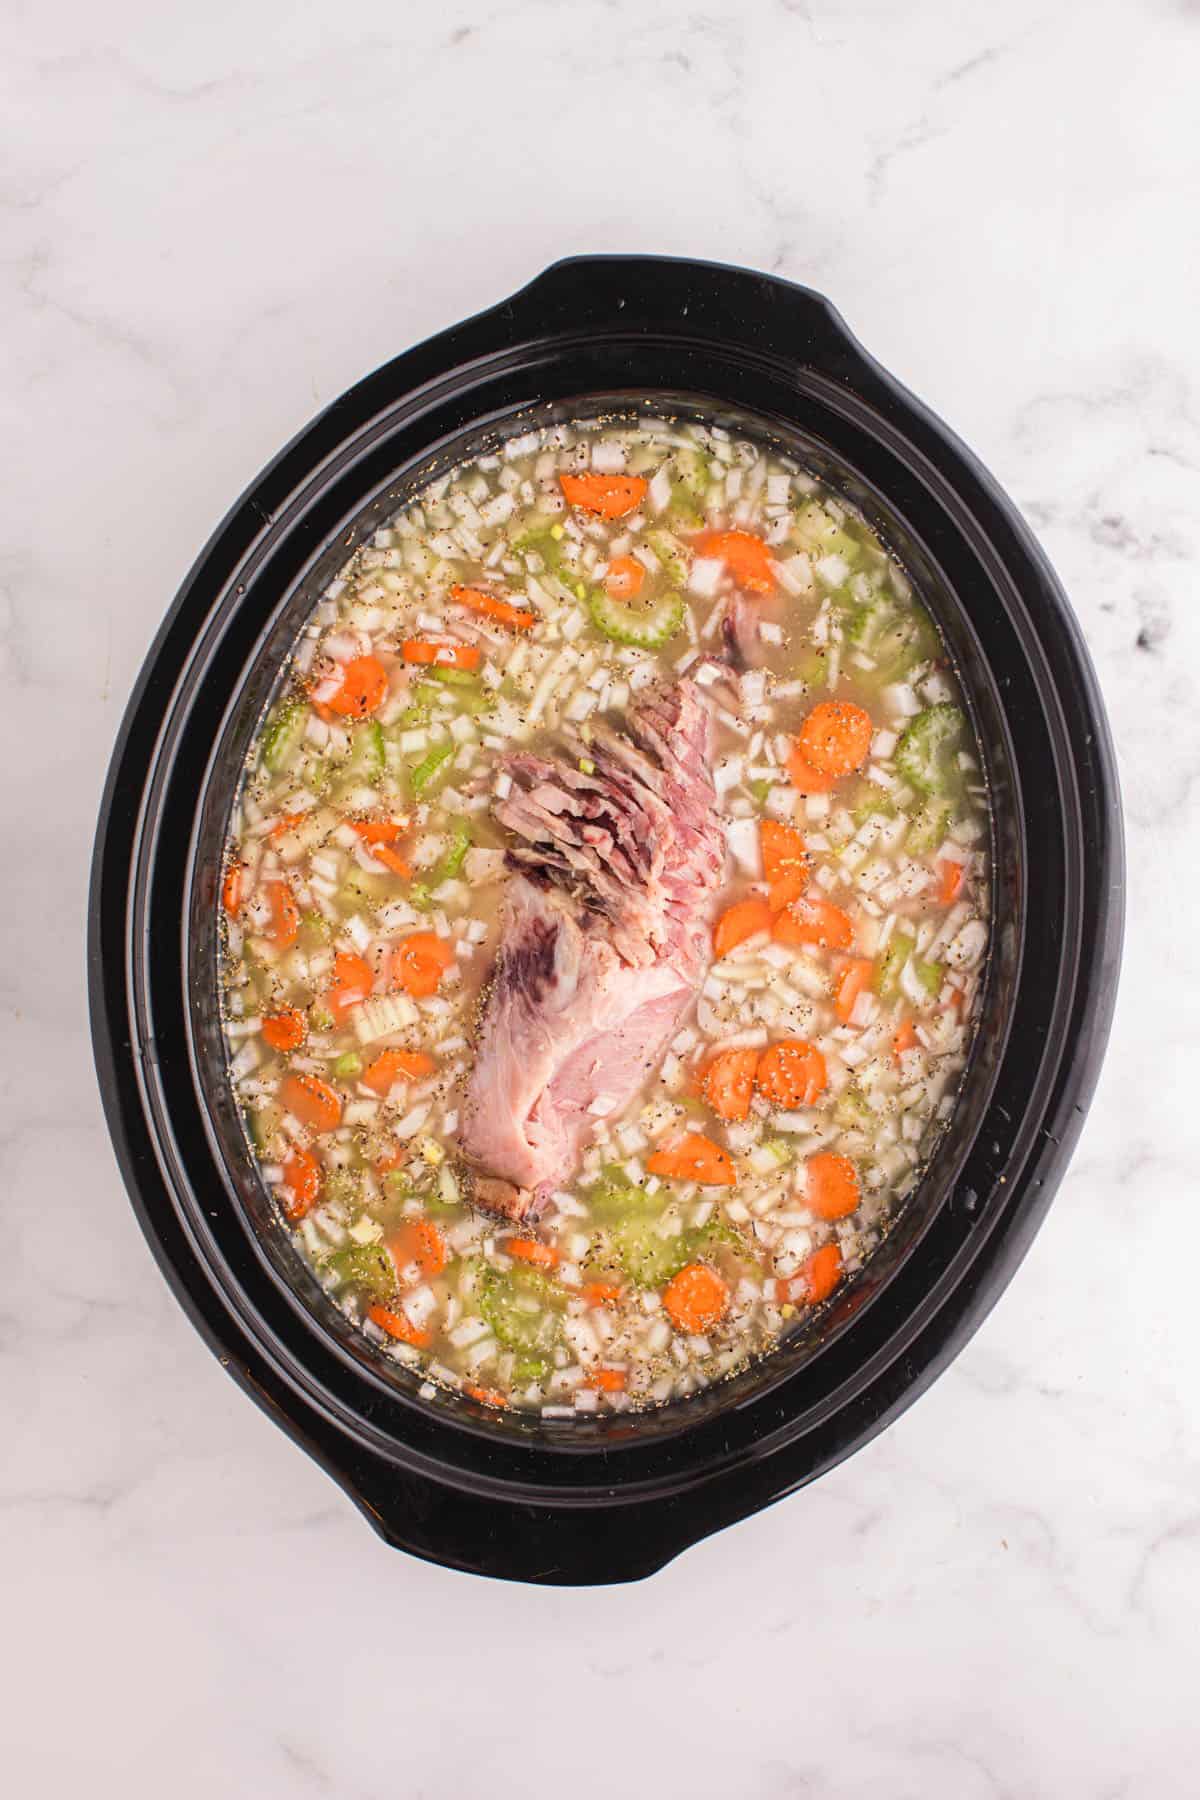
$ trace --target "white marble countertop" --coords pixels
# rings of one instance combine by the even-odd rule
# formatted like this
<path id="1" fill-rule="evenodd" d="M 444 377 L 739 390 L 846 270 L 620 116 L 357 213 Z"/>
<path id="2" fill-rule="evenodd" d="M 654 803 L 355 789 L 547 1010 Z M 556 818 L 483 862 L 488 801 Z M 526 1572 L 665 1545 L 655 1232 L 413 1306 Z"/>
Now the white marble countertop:
<path id="1" fill-rule="evenodd" d="M 3 386 L 7 421 L 0 549 L 0 787 L 10 849 L 4 866 L 0 1540 L 0 1757 L 7 1791 L 41 1796 L 425 1797 L 668 1794 L 748 1800 L 1062 1800 L 1195 1795 L 1200 1534 L 1197 1076 L 1200 753 L 1198 170 L 1199 9 L 1194 0 L 959 0 L 744 0 L 741 5 L 353 0 L 345 6 L 65 4 L 7 9 L 0 69 Z M 396 350 L 502 296 L 561 254 L 594 249 L 661 251 L 743 262 L 823 287 L 874 352 L 963 433 L 1027 512 L 1075 598 L 1110 706 L 1126 795 L 1131 884 L 1127 958 L 1112 1052 L 1072 1170 L 1018 1278 L 954 1368 L 882 1438 L 813 1488 L 695 1549 L 649 1583 L 622 1590 L 537 1592 L 457 1576 L 386 1551 L 333 1486 L 229 1382 L 167 1293 L 127 1206 L 99 1113 L 85 1018 L 82 941 L 89 849 L 104 766 L 137 667 L 180 578 L 228 502 L 314 410 Z"/>

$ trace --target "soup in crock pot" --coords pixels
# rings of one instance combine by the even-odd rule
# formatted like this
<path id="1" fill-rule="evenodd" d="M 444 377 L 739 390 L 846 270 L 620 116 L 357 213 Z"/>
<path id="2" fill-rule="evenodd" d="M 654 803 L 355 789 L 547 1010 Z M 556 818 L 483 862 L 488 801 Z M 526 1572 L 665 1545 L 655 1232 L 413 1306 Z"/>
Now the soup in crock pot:
<path id="1" fill-rule="evenodd" d="M 988 935 L 988 812 L 977 748 L 941 641 L 897 562 L 859 516 L 791 459 L 711 425 L 616 418 L 533 429 L 429 484 L 348 560 L 310 615 L 254 744 L 231 820 L 221 887 L 223 1007 L 231 1078 L 263 1179 L 318 1282 L 371 1342 L 439 1387 L 553 1418 L 650 1406 L 689 1394 L 727 1375 L 832 1296 L 873 1252 L 949 1117 L 966 1060 Z"/>

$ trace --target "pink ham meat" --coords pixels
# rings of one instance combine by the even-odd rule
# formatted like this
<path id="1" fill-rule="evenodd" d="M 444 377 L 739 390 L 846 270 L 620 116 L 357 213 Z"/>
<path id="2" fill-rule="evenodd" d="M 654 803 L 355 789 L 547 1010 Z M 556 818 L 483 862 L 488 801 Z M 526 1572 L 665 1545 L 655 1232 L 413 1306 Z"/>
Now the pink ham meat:
<path id="1" fill-rule="evenodd" d="M 495 814 L 510 835 L 510 880 L 500 949 L 481 1019 L 478 1051 L 463 1110 L 462 1154 L 476 1172 L 476 1202 L 516 1219 L 528 1217 L 551 1190 L 568 1180 L 598 1119 L 621 1112 L 655 1068 L 701 977 L 708 951 L 710 906 L 723 876 L 724 843 L 714 804 L 709 719 L 694 685 L 686 681 L 647 697 L 631 710 L 625 731 L 596 723 L 586 744 L 565 733 L 563 753 L 546 757 L 520 751 L 505 761 L 514 786 Z"/>

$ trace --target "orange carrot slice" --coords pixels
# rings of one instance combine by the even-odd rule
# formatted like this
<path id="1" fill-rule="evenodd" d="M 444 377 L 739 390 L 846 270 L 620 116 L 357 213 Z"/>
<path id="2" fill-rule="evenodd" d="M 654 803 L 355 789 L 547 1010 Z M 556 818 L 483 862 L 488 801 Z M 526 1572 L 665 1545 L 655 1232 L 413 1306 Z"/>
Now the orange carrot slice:
<path id="1" fill-rule="evenodd" d="M 310 1074 L 293 1072 L 286 1075 L 280 1085 L 280 1098 L 285 1109 L 304 1125 L 318 1133 L 334 1130 L 340 1122 L 342 1111 L 342 1101 L 336 1091 L 320 1078 Z"/>
<path id="2" fill-rule="evenodd" d="M 663 1304 L 676 1329 L 691 1335 L 702 1334 L 721 1321 L 728 1309 L 729 1291 L 726 1284 L 716 1272 L 702 1262 L 688 1265 L 673 1278 L 663 1292 Z"/>
<path id="3" fill-rule="evenodd" d="M 806 1174 L 805 1205 L 819 1218 L 831 1222 L 846 1217 L 857 1209 L 861 1197 L 857 1171 L 851 1159 L 838 1153 L 821 1152 L 807 1159 Z"/>
<path id="4" fill-rule="evenodd" d="M 276 880 L 263 884 L 271 909 L 271 923 L 265 935 L 279 950 L 290 948 L 296 941 L 299 930 L 299 911 L 289 886 L 284 880 Z"/>
<path id="5" fill-rule="evenodd" d="M 421 1218 L 404 1222 L 387 1241 L 387 1249 L 400 1274 L 415 1264 L 422 1279 L 429 1280 L 435 1278 L 444 1271 L 448 1260 L 447 1246 L 442 1234 L 431 1220 Z"/>
<path id="6" fill-rule="evenodd" d="M 609 562 L 605 578 L 605 588 L 609 596 L 617 600 L 631 600 L 641 591 L 645 577 L 645 566 L 633 556 L 619 556 Z"/>
<path id="7" fill-rule="evenodd" d="M 827 1085 L 827 1069 L 825 1059 L 820 1050 L 809 1041 L 796 1039 L 783 1041 L 772 1046 L 761 1055 L 758 1066 L 757 1083 L 759 1091 L 772 1105 L 787 1109 L 814 1104 Z"/>
<path id="8" fill-rule="evenodd" d="M 846 701 L 825 701 L 814 707 L 802 724 L 796 741 L 801 757 L 819 772 L 836 779 L 848 774 L 862 765 L 868 756 L 873 730 L 870 717 L 862 708 Z"/>
<path id="9" fill-rule="evenodd" d="M 695 544 L 701 556 L 721 559 L 739 585 L 757 593 L 771 593 L 776 585 L 773 559 L 769 548 L 761 537 L 744 530 L 728 530 L 704 533 Z"/>
<path id="10" fill-rule="evenodd" d="M 306 1033 L 304 1014 L 296 1008 L 284 1007 L 277 1013 L 264 1017 L 261 1026 L 261 1034 L 264 1040 L 271 1048 L 283 1052 L 288 1052 L 298 1048 L 303 1041 Z"/>
<path id="11" fill-rule="evenodd" d="M 848 959 L 840 970 L 835 983 L 835 1009 L 841 1023 L 849 1023 L 859 996 L 870 989 L 873 975 L 873 964 L 867 959 Z"/>
<path id="12" fill-rule="evenodd" d="M 376 657 L 368 655 L 356 658 L 343 665 L 341 687 L 325 702 L 330 709 L 343 717 L 362 718 L 375 712 L 382 703 L 388 691 L 388 677 L 386 669 Z"/>
<path id="13" fill-rule="evenodd" d="M 497 1390 L 475 1384 L 464 1384 L 463 1392 L 481 1404 L 498 1409 L 504 1409 L 509 1405 L 506 1396 Z"/>
<path id="14" fill-rule="evenodd" d="M 534 1239 L 516 1238 L 501 1239 L 500 1247 L 508 1255 L 531 1266 L 542 1269 L 552 1269 L 557 1266 L 560 1259 L 558 1249 Z"/>
<path id="15" fill-rule="evenodd" d="M 733 1186 L 736 1181 L 735 1168 L 727 1152 L 702 1134 L 688 1133 L 671 1146 L 654 1152 L 647 1160 L 646 1167 L 650 1173 L 681 1181 L 694 1181 L 704 1185 Z"/>
<path id="16" fill-rule="evenodd" d="M 809 1304 L 816 1305 L 827 1299 L 837 1286 L 842 1274 L 843 1261 L 840 1247 L 835 1243 L 827 1243 L 811 1254 L 805 1261 L 794 1280 L 798 1280 L 803 1297 Z"/>
<path id="17" fill-rule="evenodd" d="M 472 671 L 478 668 L 481 654 L 478 646 L 416 639 L 405 641 L 402 645 L 402 654 L 404 661 L 411 664 L 440 666 Z"/>
<path id="18" fill-rule="evenodd" d="M 324 995 L 324 1001 L 337 1023 L 343 1022 L 350 1011 L 368 997 L 373 985 L 373 974 L 369 964 L 360 956 L 341 951 L 334 958 L 334 982 Z"/>
<path id="19" fill-rule="evenodd" d="M 613 1303 L 620 1300 L 623 1290 L 619 1284 L 598 1281 L 585 1284 L 580 1290 L 581 1296 L 590 1307 Z"/>
<path id="20" fill-rule="evenodd" d="M 838 950 L 849 948 L 853 942 L 853 924 L 848 914 L 818 894 L 810 893 L 791 903 L 775 917 L 772 930 L 775 941 L 792 946 L 809 945 Z"/>
<path id="21" fill-rule="evenodd" d="M 716 1053 L 706 1066 L 702 1079 L 703 1092 L 708 1104 L 720 1118 L 733 1122 L 743 1122 L 749 1114 L 759 1056 L 759 1050 L 745 1047 L 734 1047 Z"/>
<path id="22" fill-rule="evenodd" d="M 609 519 L 619 518 L 634 511 L 644 496 L 648 483 L 644 477 L 593 473 L 571 474 L 563 473 L 559 478 L 564 495 L 569 504 Z"/>
<path id="23" fill-rule="evenodd" d="M 231 863 L 226 871 L 222 887 L 222 904 L 228 916 L 235 918 L 240 910 L 244 896 L 245 865 L 238 863 Z"/>
<path id="24" fill-rule="evenodd" d="M 400 988 L 414 998 L 429 997 L 436 993 L 445 972 L 455 960 L 450 943 L 433 932 L 417 932 L 394 944 L 390 961 L 390 980 L 393 988 Z"/>
<path id="25" fill-rule="evenodd" d="M 432 1341 L 431 1333 L 415 1328 L 404 1315 L 374 1302 L 367 1309 L 367 1317 L 392 1338 L 418 1348 L 427 1348 Z"/>
<path id="26" fill-rule="evenodd" d="M 382 1097 L 387 1094 L 398 1080 L 419 1080 L 431 1074 L 435 1067 L 434 1060 L 424 1052 L 389 1048 L 374 1059 L 362 1076 L 363 1083 Z"/>
<path id="27" fill-rule="evenodd" d="M 787 763 L 789 778 L 792 784 L 802 795 L 821 794 L 831 791 L 836 785 L 837 777 L 818 770 L 807 760 L 800 748 L 798 740 L 793 740 Z"/>
<path id="28" fill-rule="evenodd" d="M 892 1045 L 894 1060 L 899 1064 L 901 1058 L 907 1051 L 916 1047 L 918 1042 L 915 1026 L 912 1019 L 905 1019 L 893 1035 Z"/>
<path id="29" fill-rule="evenodd" d="M 810 863 L 802 834 L 796 828 L 766 818 L 760 825 L 760 845 L 764 875 L 769 885 L 768 904 L 773 912 L 778 912 L 802 895 L 808 883 Z"/>
<path id="30" fill-rule="evenodd" d="M 586 1377 L 585 1385 L 599 1391 L 612 1393 L 624 1391 L 627 1383 L 627 1374 L 626 1370 L 609 1367 L 597 1367 Z"/>
<path id="31" fill-rule="evenodd" d="M 766 900 L 758 897 L 750 897 L 731 906 L 720 915 L 714 933 L 714 954 L 719 958 L 725 956 L 740 943 L 759 932 L 772 930 L 772 913 Z"/>
<path id="32" fill-rule="evenodd" d="M 937 897 L 938 905 L 950 906 L 959 896 L 963 888 L 965 877 L 964 866 L 956 860 L 945 858 L 938 862 L 939 882 Z"/>
<path id="33" fill-rule="evenodd" d="M 351 821 L 352 829 L 372 849 L 381 844 L 388 845 L 393 844 L 411 828 L 411 821 L 408 817 L 400 816 L 389 819 L 374 821 Z"/>
<path id="34" fill-rule="evenodd" d="M 297 1222 L 309 1212 L 319 1197 L 321 1181 L 321 1168 L 317 1158 L 307 1150 L 295 1147 L 283 1165 L 282 1205 L 286 1217 L 292 1222 Z"/>
<path id="35" fill-rule="evenodd" d="M 515 630 L 529 630 L 536 622 L 536 615 L 531 611 L 519 608 L 499 597 L 482 590 L 457 584 L 450 589 L 450 597 L 452 601 L 477 614 L 488 617 Z"/>

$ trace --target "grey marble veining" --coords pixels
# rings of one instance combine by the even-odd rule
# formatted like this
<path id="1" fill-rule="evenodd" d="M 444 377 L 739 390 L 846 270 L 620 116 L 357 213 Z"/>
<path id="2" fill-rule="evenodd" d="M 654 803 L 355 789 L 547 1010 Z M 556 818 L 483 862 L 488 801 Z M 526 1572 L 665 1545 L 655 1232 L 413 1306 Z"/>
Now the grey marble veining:
<path id="1" fill-rule="evenodd" d="M 697 1800 L 1160 1800 L 1197 1792 L 1195 1670 L 1200 1581 L 1198 1182 L 1200 775 L 1199 7 L 1184 0 L 1013 0 L 1004 9 L 936 0 L 750 0 L 736 8 L 659 0 L 494 0 L 494 4 L 152 7 L 145 0 L 35 8 L 13 2 L 0 29 L 0 387 L 6 412 L 0 530 L 0 784 L 6 827 L 0 1135 L 0 1589 L 5 1603 L 0 1758 L 12 1793 L 263 1797 L 686 1794 Z M 694 1551 L 644 1587 L 587 1594 L 505 1590 L 387 1553 L 328 1481 L 239 1396 L 169 1298 L 124 1201 L 95 1095 L 84 1011 L 82 935 L 91 831 L 111 740 L 145 648 L 193 555 L 243 484 L 320 405 L 396 350 L 510 291 L 555 257 L 590 248 L 692 253 L 773 269 L 827 290 L 871 349 L 958 428 L 1022 505 L 1074 598 L 1112 712 L 1129 830 L 1129 939 L 1113 1050 L 1071 1173 L 1019 1276 L 963 1357 L 885 1437 L 815 1487 Z"/>

